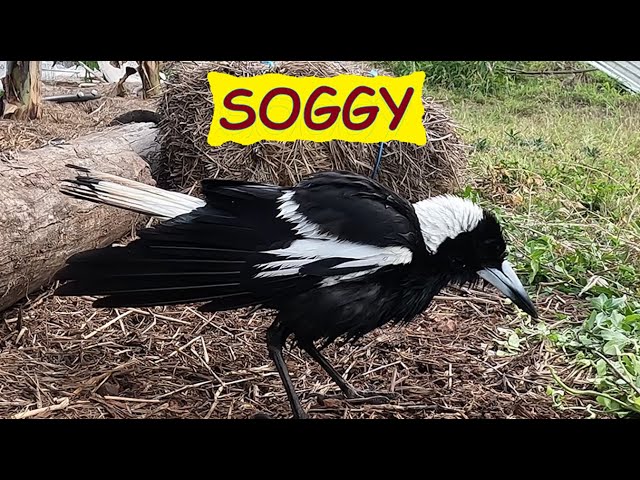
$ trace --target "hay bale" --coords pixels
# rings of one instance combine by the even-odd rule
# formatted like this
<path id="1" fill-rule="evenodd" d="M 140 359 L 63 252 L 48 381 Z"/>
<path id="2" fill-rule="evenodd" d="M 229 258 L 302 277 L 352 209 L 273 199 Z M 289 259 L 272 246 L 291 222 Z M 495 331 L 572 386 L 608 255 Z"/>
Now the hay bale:
<path id="1" fill-rule="evenodd" d="M 265 141 L 246 146 L 230 142 L 218 147 L 212 147 L 206 142 L 213 113 L 213 102 L 207 78 L 207 72 L 214 71 L 245 77 L 268 73 L 280 73 L 295 76 L 331 77 L 341 74 L 369 75 L 372 67 L 364 63 L 336 62 L 278 62 L 271 68 L 261 62 L 213 62 L 199 65 L 181 64 L 172 75 L 158 109 L 161 118 L 159 135 L 165 166 L 159 182 L 168 188 L 185 189 L 193 188 L 202 178 L 213 177 L 269 182 L 289 186 L 311 173 L 324 170 L 347 170 L 366 175 L 371 175 L 379 150 L 379 144 L 338 141 L 319 143 L 308 141 L 283 142 Z M 466 148 L 456 133 L 454 123 L 443 106 L 430 98 L 424 98 L 425 112 L 423 119 L 429 142 L 422 146 L 393 141 L 385 144 L 378 180 L 401 195 L 413 201 L 435 194 L 449 192 L 459 187 L 466 163 Z"/>

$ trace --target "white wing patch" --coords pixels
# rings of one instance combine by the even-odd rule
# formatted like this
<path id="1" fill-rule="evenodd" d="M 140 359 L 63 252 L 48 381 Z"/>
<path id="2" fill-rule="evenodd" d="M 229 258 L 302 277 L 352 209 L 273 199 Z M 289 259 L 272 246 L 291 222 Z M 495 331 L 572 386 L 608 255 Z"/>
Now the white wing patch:
<path id="1" fill-rule="evenodd" d="M 469 231 L 476 227 L 484 215 L 481 208 L 469 200 L 450 195 L 441 195 L 412 204 L 420 222 L 421 232 L 427 247 L 431 253 L 435 253 L 443 242 L 448 238 L 454 238 L 461 233 Z"/>
<path id="2" fill-rule="evenodd" d="M 299 206 L 292 198 L 295 192 L 292 189 L 282 194 L 278 200 L 281 206 L 278 207 L 279 213 L 276 218 L 283 218 L 294 225 L 294 230 L 299 234 L 307 238 L 331 240 L 333 237 L 322 233 L 317 225 L 307 220 L 305 216 L 296 210 L 298 210 Z"/>
<path id="3" fill-rule="evenodd" d="M 306 238 L 295 240 L 286 248 L 277 249 L 262 252 L 278 256 L 283 259 L 256 265 L 262 271 L 256 274 L 255 278 L 282 276 L 299 274 L 300 268 L 316 261 L 334 258 L 345 258 L 349 260 L 330 268 L 338 270 L 342 268 L 355 267 L 362 267 L 363 271 L 327 277 L 322 281 L 321 286 L 329 286 L 345 280 L 371 273 L 385 266 L 392 265 L 407 264 L 412 261 L 412 253 L 408 248 L 399 246 L 381 247 L 363 244 L 342 240 L 334 236 L 321 232 L 319 226 L 308 220 L 303 214 L 298 211 L 299 206 L 292 198 L 295 192 L 287 191 L 279 199 L 280 204 L 278 217 L 282 218 L 293 224 L 294 231 Z"/>

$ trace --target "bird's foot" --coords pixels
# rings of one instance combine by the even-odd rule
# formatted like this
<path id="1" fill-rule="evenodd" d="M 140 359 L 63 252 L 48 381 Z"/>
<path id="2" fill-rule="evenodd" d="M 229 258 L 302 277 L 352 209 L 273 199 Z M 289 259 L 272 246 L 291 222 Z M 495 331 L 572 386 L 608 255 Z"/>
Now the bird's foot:
<path id="1" fill-rule="evenodd" d="M 350 404 L 372 404 L 376 405 L 381 404 L 387 404 L 398 397 L 398 394 L 392 392 L 362 391 L 350 390 L 345 393 L 341 393 L 336 395 L 325 395 L 319 394 L 317 397 L 318 401 L 322 403 L 326 400 L 331 400 L 335 399 L 342 400 Z"/>

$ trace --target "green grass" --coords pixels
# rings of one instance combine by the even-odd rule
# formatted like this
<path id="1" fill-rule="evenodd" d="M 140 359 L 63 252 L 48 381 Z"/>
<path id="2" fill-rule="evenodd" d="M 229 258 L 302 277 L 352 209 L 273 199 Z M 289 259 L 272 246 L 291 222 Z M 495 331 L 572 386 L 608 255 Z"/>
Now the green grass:
<path id="1" fill-rule="evenodd" d="M 459 66 L 441 65 L 430 78 L 427 70 L 427 94 L 447 101 L 467 143 L 475 147 L 470 159 L 473 182 L 462 193 L 495 210 L 504 225 L 511 249 L 510 255 L 523 279 L 541 296 L 560 291 L 589 312 L 581 318 L 571 318 L 561 313 L 546 312 L 543 317 L 547 323 L 531 325 L 524 318 L 519 331 L 505 329 L 502 350 L 505 354 L 515 351 L 526 338 L 544 338 L 548 347 L 564 353 L 579 368 L 587 368 L 592 390 L 580 394 L 596 396 L 602 411 L 619 415 L 640 412 L 640 180 L 640 98 L 625 92 L 616 82 L 597 72 L 579 76 L 517 77 L 505 75 L 506 68 L 541 70 L 555 67 L 543 63 L 515 64 L 493 63 L 491 71 L 475 62 L 459 62 Z M 579 394 L 571 388 L 558 390 L 550 386 L 550 392 L 561 407 L 561 394 Z M 408 61 L 389 65 L 397 73 L 408 73 Z M 430 62 L 413 62 L 416 67 Z"/>
<path id="2" fill-rule="evenodd" d="M 536 72 L 543 71 L 569 71 L 582 70 L 591 66 L 577 62 L 507 62 L 473 61 L 404 61 L 400 62 L 380 62 L 380 66 L 389 69 L 398 75 L 405 75 L 420 69 L 426 73 L 426 85 L 430 88 L 443 88 L 481 102 L 488 97 L 499 98 L 512 98 L 532 92 L 537 96 L 562 102 L 592 103 L 596 101 L 607 103 L 613 98 L 618 99 L 625 90 L 619 83 L 603 73 L 597 71 L 577 76 L 543 77 L 514 74 L 514 71 Z"/>
<path id="3" fill-rule="evenodd" d="M 503 91 L 512 81 L 512 77 L 505 73 L 505 69 L 511 66 L 515 66 L 517 62 L 511 62 L 507 64 L 503 62 L 473 61 L 462 62 L 440 61 L 435 62 L 423 61 L 406 61 L 402 62 L 382 62 L 381 66 L 391 68 L 397 75 L 405 75 L 417 70 L 425 71 L 427 84 L 431 86 L 445 88 L 462 92 L 466 94 L 478 94 L 482 95 L 493 94 Z"/>

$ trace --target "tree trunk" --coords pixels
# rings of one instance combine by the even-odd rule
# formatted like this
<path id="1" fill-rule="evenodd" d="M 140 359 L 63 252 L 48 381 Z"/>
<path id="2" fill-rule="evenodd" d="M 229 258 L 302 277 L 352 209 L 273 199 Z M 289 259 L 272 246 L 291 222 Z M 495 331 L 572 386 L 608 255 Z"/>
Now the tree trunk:
<path id="1" fill-rule="evenodd" d="M 132 75 L 136 73 L 136 69 L 131 67 L 127 67 L 123 76 L 117 83 L 110 93 L 111 96 L 115 96 L 124 97 L 127 95 L 127 91 L 125 85 L 126 80 Z"/>
<path id="2" fill-rule="evenodd" d="M 0 264 L 0 312 L 37 289 L 50 283 L 52 275 L 62 267 L 69 256 L 83 250 L 108 245 L 130 232 L 138 216 L 126 211 L 73 198 L 58 192 L 61 180 L 75 177 L 75 172 L 64 165 L 70 163 L 95 169 L 153 185 L 147 162 L 141 157 L 154 152 L 156 130 L 151 123 L 119 126 L 77 139 L 68 145 L 51 146 L 4 155 L 4 161 L 0 161 Z"/>
<path id="3" fill-rule="evenodd" d="M 40 62 L 36 61 L 7 61 L 7 68 L 6 75 L 3 80 L 3 88 L 5 92 L 4 99 L 5 104 L 3 116 L 18 119 L 39 119 L 42 115 L 41 82 L 41 71 Z"/>
<path id="4" fill-rule="evenodd" d="M 139 61 L 138 71 L 142 80 L 143 92 L 143 97 L 144 99 L 155 97 L 161 93 L 160 82 L 160 62 L 154 61 Z"/>

